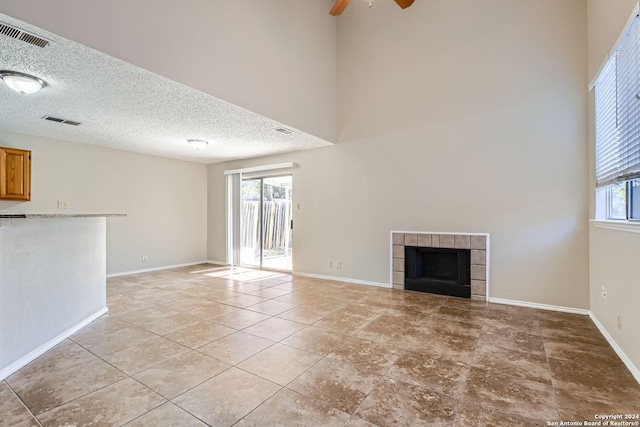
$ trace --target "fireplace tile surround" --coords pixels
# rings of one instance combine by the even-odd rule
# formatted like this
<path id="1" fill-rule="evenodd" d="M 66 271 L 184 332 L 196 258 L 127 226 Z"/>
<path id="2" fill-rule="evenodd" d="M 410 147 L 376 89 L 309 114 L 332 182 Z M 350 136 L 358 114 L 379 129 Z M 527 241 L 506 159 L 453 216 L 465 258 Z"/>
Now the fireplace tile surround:
<path id="1" fill-rule="evenodd" d="M 489 271 L 488 267 L 490 235 L 482 233 L 406 232 L 398 231 L 391 231 L 391 281 L 394 289 L 405 289 L 405 246 L 460 249 L 471 249 L 471 299 L 477 299 L 488 300 L 489 292 Z"/>

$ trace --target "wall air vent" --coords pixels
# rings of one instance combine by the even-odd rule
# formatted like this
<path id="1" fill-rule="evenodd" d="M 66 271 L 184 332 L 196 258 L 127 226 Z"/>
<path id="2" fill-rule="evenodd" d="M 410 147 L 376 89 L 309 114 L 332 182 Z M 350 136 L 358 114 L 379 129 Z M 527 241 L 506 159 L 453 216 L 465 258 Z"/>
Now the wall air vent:
<path id="1" fill-rule="evenodd" d="M 59 123 L 68 124 L 68 125 L 77 126 L 81 124 L 80 122 L 73 121 L 54 117 L 50 116 L 43 116 L 42 119 Z"/>
<path id="2" fill-rule="evenodd" d="M 296 133 L 292 130 L 287 128 L 281 127 L 279 128 L 275 128 L 274 131 L 285 135 L 291 135 Z"/>
<path id="3" fill-rule="evenodd" d="M 22 41 L 41 48 L 44 48 L 50 45 L 49 41 L 43 38 L 13 26 L 7 24 L 0 21 L 0 34 Z"/>

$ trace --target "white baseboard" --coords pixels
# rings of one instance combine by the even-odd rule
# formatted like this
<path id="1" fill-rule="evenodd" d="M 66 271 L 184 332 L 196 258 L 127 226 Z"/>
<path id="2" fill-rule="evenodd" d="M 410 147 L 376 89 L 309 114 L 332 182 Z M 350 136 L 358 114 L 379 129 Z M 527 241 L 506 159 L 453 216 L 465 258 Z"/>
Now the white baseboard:
<path id="1" fill-rule="evenodd" d="M 589 316 L 599 330 L 632 374 L 638 383 L 640 383 L 640 371 L 633 363 L 619 346 L 613 338 L 608 332 L 604 326 L 598 319 L 593 312 L 589 312 Z"/>
<path id="2" fill-rule="evenodd" d="M 209 263 L 218 264 L 217 262 L 202 260 L 204 261 L 200 261 L 180 264 L 156 267 L 152 268 L 136 270 L 114 273 L 107 274 L 106 277 L 109 278 L 129 275 L 141 273 L 158 271 L 176 268 L 185 267 L 201 264 L 205 264 Z"/>
<path id="3" fill-rule="evenodd" d="M 58 344 L 101 316 L 108 312 L 108 308 L 104 307 L 95 313 L 55 337 L 19 359 L 0 371 L 0 382 L 6 378 L 28 364 L 35 359 Z"/>
<path id="4" fill-rule="evenodd" d="M 207 259 L 206 263 L 211 264 L 223 266 L 229 266 L 229 264 L 224 261 L 208 260 Z"/>
<path id="5" fill-rule="evenodd" d="M 550 305 L 530 302 L 491 297 L 487 300 L 493 303 L 518 306 L 537 309 L 561 312 L 583 315 L 589 315 L 590 311 L 586 309 L 582 309 L 569 307 Z"/>
<path id="6" fill-rule="evenodd" d="M 350 283 L 367 285 L 386 288 L 390 288 L 392 287 L 389 283 L 385 283 L 368 281 L 333 276 L 329 276 L 316 274 L 300 272 L 294 272 L 291 274 L 307 277 L 316 278 L 324 280 L 330 280 Z"/>

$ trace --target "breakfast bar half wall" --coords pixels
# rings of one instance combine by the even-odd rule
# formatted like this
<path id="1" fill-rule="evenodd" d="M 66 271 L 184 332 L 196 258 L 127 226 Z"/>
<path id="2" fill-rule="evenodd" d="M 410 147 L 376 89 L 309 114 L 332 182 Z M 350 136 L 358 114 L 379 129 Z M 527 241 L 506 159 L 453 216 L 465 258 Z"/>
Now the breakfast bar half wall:
<path id="1" fill-rule="evenodd" d="M 126 215 L 118 214 L 25 214 L 0 212 L 0 380 L 4 379 L 40 355 L 106 312 L 106 221 L 108 217 L 121 217 Z"/>

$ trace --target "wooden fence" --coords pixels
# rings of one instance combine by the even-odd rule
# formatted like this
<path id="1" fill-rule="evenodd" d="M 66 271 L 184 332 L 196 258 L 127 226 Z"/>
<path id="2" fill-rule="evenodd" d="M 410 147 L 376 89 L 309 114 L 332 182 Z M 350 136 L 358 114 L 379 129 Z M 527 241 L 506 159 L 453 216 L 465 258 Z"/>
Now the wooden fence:
<path id="1" fill-rule="evenodd" d="M 276 200 L 264 200 L 264 226 L 265 230 L 264 245 L 264 250 L 283 250 L 284 254 L 288 253 L 290 234 L 291 200 L 276 199 Z M 241 243 L 243 248 L 254 248 L 258 249 L 260 246 L 259 231 L 260 209 L 260 201 L 243 201 L 242 206 L 241 219 L 243 226 L 241 230 Z"/>

